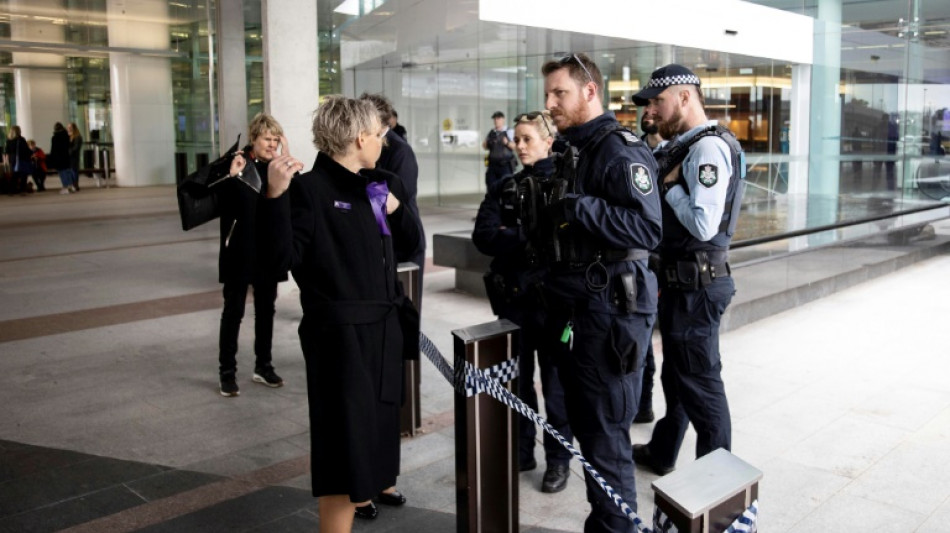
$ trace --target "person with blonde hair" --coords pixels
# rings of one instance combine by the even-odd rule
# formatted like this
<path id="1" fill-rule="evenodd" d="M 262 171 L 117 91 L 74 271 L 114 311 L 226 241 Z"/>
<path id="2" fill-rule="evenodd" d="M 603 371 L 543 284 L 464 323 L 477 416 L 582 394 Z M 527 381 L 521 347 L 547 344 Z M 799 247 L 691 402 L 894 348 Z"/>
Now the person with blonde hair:
<path id="1" fill-rule="evenodd" d="M 549 113 L 531 112 L 518 115 L 514 120 L 514 151 L 524 168 L 490 189 L 479 207 L 472 236 L 473 242 L 480 252 L 493 257 L 486 284 L 493 310 L 499 317 L 510 320 L 520 327 L 518 396 L 536 412 L 539 406 L 534 377 L 536 351 L 547 420 L 568 442 L 573 440 L 564 404 L 564 391 L 560 384 L 554 360 L 541 343 L 545 313 L 540 296 L 540 285 L 546 269 L 539 266 L 526 240 L 527 232 L 515 201 L 519 187 L 524 187 L 529 181 L 538 187 L 549 187 L 555 170 L 552 148 L 555 138 L 555 129 Z M 541 492 L 554 493 L 565 490 L 569 477 L 569 463 L 572 456 L 554 437 L 545 433 L 543 438 L 546 466 L 541 485 Z M 519 472 L 533 471 L 538 464 L 534 456 L 536 429 L 532 421 L 522 416 L 520 420 L 519 449 Z"/>
<path id="2" fill-rule="evenodd" d="M 80 192 L 79 181 L 80 156 L 82 152 L 83 140 L 76 122 L 70 122 L 66 128 L 69 138 L 69 145 L 68 149 L 70 174 L 72 189 L 73 192 Z"/>
<path id="3" fill-rule="evenodd" d="M 286 151 L 270 162 L 268 190 L 271 236 L 279 269 L 290 268 L 299 288 L 303 315 L 298 331 L 306 366 L 311 434 L 311 474 L 313 495 L 319 498 L 320 533 L 351 532 L 356 508 L 396 484 L 400 455 L 399 413 L 403 390 L 403 358 L 419 356 L 418 316 L 398 282 L 393 241 L 403 242 L 411 249 L 420 237 L 420 227 L 398 175 L 374 168 L 382 150 L 385 129 L 372 102 L 340 96 L 326 96 L 315 113 L 312 127 L 314 144 L 319 151 L 312 171 L 294 177 L 304 166 Z"/>
<path id="4" fill-rule="evenodd" d="M 267 169 L 269 163 L 278 153 L 284 133 L 280 124 L 270 115 L 261 112 L 253 118 L 248 127 L 250 144 L 232 158 L 229 177 L 215 188 L 221 212 L 220 221 L 219 280 L 223 285 L 224 308 L 222 312 L 219 335 L 219 391 L 222 396 L 233 397 L 241 393 L 236 379 L 239 330 L 245 311 L 246 296 L 250 285 L 254 290 L 255 330 L 255 363 L 252 381 L 273 388 L 282 387 L 283 379 L 276 374 L 272 361 L 272 338 L 278 283 L 288 279 L 286 270 L 275 272 L 271 270 L 266 245 L 261 241 L 267 238 L 266 219 L 259 215 L 261 205 L 265 202 L 268 179 Z M 256 191 L 238 178 L 242 176 L 248 163 L 253 164 L 262 184 L 260 191 Z"/>

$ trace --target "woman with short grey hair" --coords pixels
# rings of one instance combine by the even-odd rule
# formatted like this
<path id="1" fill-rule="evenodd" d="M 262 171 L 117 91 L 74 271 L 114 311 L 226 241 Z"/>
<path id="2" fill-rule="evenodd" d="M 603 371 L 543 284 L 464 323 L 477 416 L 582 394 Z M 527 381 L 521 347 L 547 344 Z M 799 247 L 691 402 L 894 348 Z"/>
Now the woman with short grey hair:
<path id="1" fill-rule="evenodd" d="M 341 96 L 327 96 L 313 116 L 313 141 L 319 152 L 312 171 L 297 176 L 304 165 L 285 151 L 270 162 L 268 193 L 274 244 L 279 262 L 276 268 L 290 268 L 299 287 L 303 316 L 298 331 L 306 364 L 311 433 L 312 493 L 319 498 L 321 533 L 350 532 L 356 507 L 396 484 L 400 452 L 399 411 L 403 392 L 403 357 L 418 357 L 418 318 L 398 282 L 392 243 L 395 238 L 410 243 L 420 238 L 419 223 L 412 211 L 406 207 L 407 195 L 397 175 L 374 169 L 382 147 L 385 130 L 372 103 Z"/>

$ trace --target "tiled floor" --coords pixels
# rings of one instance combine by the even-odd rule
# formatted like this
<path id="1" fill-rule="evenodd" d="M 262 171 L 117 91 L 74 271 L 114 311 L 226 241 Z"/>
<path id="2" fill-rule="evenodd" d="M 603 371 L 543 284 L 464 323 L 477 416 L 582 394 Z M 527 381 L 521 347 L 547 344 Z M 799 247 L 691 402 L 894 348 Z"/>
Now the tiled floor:
<path id="1" fill-rule="evenodd" d="M 224 399 L 216 393 L 216 349 L 220 299 L 216 279 L 217 227 L 213 224 L 185 233 L 179 229 L 173 188 L 101 189 L 86 186 L 79 195 L 40 194 L 27 197 L 0 197 L 0 465 L 0 531 L 315 531 L 319 519 L 308 487 L 309 434 L 303 364 L 296 335 L 300 312 L 293 284 L 281 284 L 275 335 L 274 362 L 287 385 L 279 390 L 260 387 L 249 380 L 253 335 L 251 307 L 242 330 L 239 363 L 240 398 Z M 940 255 L 891 273 L 727 332 L 722 339 L 726 383 L 733 415 L 735 454 L 762 470 L 760 530 L 770 532 L 891 530 L 950 533 L 950 336 L 944 323 L 950 314 L 949 255 Z M 406 508 L 382 508 L 378 521 L 357 523 L 356 531 L 429 532 L 455 531 L 453 393 L 432 365 L 422 362 L 423 434 L 404 440 L 400 488 L 410 499 Z M 453 271 L 431 266 L 426 270 L 423 329 L 445 355 L 452 353 L 452 329 L 493 320 L 485 301 L 452 291 Z M 525 532 L 580 531 L 587 511 L 580 468 L 574 463 L 568 490 L 552 496 L 537 491 L 543 469 L 521 475 L 519 517 Z M 471 227 L 472 211 L 426 207 L 423 214 L 428 234 Z M 903 253 L 878 248 L 866 254 L 837 255 L 809 265 L 809 276 L 843 258 L 865 264 L 869 256 Z M 651 514 L 653 475 L 637 471 L 640 512 Z M 746 288 L 757 295 L 769 272 L 749 273 Z M 692 460 L 694 437 L 689 433 L 679 460 L 680 467 Z M 646 442 L 651 425 L 632 427 L 633 442 Z M 803 274 L 789 261 L 777 284 Z M 950 224 L 936 223 L 938 236 L 950 236 Z M 742 273 L 737 273 L 738 299 L 744 290 Z M 659 385 L 656 410 L 664 410 Z"/>

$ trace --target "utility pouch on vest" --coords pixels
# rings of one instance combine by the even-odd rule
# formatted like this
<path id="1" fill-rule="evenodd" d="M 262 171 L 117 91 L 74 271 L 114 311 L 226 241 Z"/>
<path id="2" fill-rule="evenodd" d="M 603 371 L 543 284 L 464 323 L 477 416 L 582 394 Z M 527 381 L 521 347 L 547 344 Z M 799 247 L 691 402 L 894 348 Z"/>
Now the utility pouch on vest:
<path id="1" fill-rule="evenodd" d="M 676 261 L 667 268 L 667 281 L 669 286 L 683 290 L 694 291 L 699 289 L 700 277 L 699 265 L 695 262 L 691 261 Z"/>
<path id="2" fill-rule="evenodd" d="M 707 252 L 703 251 L 697 251 L 695 254 L 699 275 L 699 283 L 701 287 L 705 287 L 711 284 L 713 280 L 712 273 L 710 267 L 710 263 Z"/>
<path id="3" fill-rule="evenodd" d="M 627 313 L 633 313 L 637 312 L 637 289 L 635 276 L 635 272 L 627 272 L 620 275 L 619 299 L 621 304 Z"/>

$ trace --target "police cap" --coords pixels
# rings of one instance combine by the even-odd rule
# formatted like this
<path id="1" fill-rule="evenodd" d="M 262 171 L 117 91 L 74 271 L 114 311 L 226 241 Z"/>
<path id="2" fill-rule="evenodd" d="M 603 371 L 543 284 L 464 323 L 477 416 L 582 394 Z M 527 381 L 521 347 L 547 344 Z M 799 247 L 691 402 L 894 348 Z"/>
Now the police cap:
<path id="1" fill-rule="evenodd" d="M 700 86 L 700 79 L 690 70 L 682 65 L 674 64 L 670 64 L 654 70 L 646 86 L 632 97 L 635 104 L 642 106 L 648 105 L 650 98 L 655 98 L 667 88 L 671 86 L 680 85 L 690 85 Z"/>

